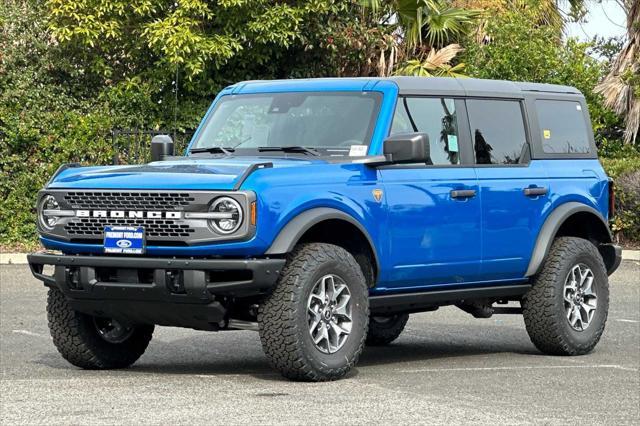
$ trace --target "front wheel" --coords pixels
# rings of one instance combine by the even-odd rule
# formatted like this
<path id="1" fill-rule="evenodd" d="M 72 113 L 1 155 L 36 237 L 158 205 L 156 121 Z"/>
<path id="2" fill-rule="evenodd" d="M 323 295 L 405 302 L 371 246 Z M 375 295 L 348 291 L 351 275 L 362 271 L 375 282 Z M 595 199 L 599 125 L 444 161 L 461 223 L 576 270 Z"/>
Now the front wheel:
<path id="1" fill-rule="evenodd" d="M 588 353 L 595 347 L 603 333 L 608 313 L 609 299 L 608 277 L 603 261 L 596 247 L 590 241 L 573 237 L 560 237 L 555 240 L 540 272 L 534 279 L 533 286 L 523 298 L 523 315 L 527 331 L 532 341 L 538 349 L 545 353 L 553 355 L 580 355 Z"/>
<path id="2" fill-rule="evenodd" d="M 271 365 L 289 379 L 309 381 L 327 381 L 341 378 L 356 364 L 365 342 L 368 322 L 368 291 L 363 273 L 352 255 L 344 249 L 330 244 L 312 243 L 299 245 L 290 255 L 274 291 L 260 306 L 258 316 L 261 343 Z"/>
<path id="3" fill-rule="evenodd" d="M 58 289 L 50 289 L 48 294 L 47 309 L 49 327 L 53 342 L 60 353 L 67 361 L 76 366 L 85 369 L 114 369 L 127 367 L 134 363 L 145 351 L 152 337 L 154 325 L 128 325 L 113 319 L 95 317 L 75 311 L 70 307 L 64 295 Z"/>

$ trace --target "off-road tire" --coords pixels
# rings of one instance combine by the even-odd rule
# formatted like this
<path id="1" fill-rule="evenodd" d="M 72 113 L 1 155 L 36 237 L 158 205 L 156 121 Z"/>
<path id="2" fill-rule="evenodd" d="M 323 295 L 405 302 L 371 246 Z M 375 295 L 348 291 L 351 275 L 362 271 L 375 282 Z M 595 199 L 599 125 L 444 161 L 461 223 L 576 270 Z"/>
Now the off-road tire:
<path id="1" fill-rule="evenodd" d="M 546 355 L 581 355 L 589 353 L 597 344 L 604 330 L 608 313 L 609 297 L 608 278 L 603 261 L 596 247 L 590 242 L 584 239 L 573 237 L 559 237 L 554 242 L 540 272 L 535 276 L 532 287 L 522 299 L 523 314 L 527 332 L 535 346 Z M 594 274 L 594 285 L 597 296 L 597 309 L 589 326 L 583 331 L 575 331 L 568 322 L 564 306 L 564 284 L 569 271 L 579 263 L 586 264 Z"/>
<path id="2" fill-rule="evenodd" d="M 369 320 L 369 325 L 366 342 L 366 345 L 371 346 L 383 346 L 389 344 L 398 338 L 404 329 L 409 318 L 409 314 L 399 314 L 386 317 L 381 317 L 371 316 Z M 379 320 L 378 318 L 385 318 L 384 322 Z"/>
<path id="3" fill-rule="evenodd" d="M 274 291 L 261 303 L 258 312 L 259 333 L 263 349 L 272 367 L 281 372 L 284 377 L 300 381 L 326 381 L 340 379 L 356 364 L 364 346 L 369 319 L 368 298 L 368 289 L 361 269 L 351 254 L 342 248 L 334 245 L 321 243 L 308 243 L 299 245 L 290 253 Z M 326 274 L 335 274 L 341 277 L 347 285 L 352 299 L 352 329 L 343 346 L 333 354 L 322 353 L 315 345 L 310 335 L 307 313 L 307 301 L 316 282 Z"/>
<path id="4" fill-rule="evenodd" d="M 61 355 L 70 363 L 80 368 L 93 370 L 125 368 L 134 363 L 145 351 L 152 337 L 154 325 L 142 325 L 136 326 L 131 336 L 121 343 L 114 344 L 106 341 L 99 334 L 94 324 L 93 317 L 73 310 L 69 305 L 64 295 L 58 289 L 49 289 L 47 304 L 47 313 L 50 332 L 54 344 Z"/>

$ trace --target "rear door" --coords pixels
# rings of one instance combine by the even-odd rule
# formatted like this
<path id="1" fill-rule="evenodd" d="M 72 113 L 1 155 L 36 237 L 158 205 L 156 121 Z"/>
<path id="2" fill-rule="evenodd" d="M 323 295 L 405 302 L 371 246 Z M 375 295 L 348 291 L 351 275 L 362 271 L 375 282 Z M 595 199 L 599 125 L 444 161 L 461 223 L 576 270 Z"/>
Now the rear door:
<path id="1" fill-rule="evenodd" d="M 466 103 L 481 199 L 482 261 L 480 280 L 487 281 L 517 279 L 523 277 L 537 236 L 542 225 L 544 208 L 549 204 L 549 183 L 546 170 L 540 162 L 531 161 L 530 136 L 526 125 L 524 101 L 517 99 L 467 99 Z"/>
<path id="2" fill-rule="evenodd" d="M 478 194 L 478 183 L 476 178 L 470 150 L 468 129 L 467 125 L 459 126 L 459 121 L 466 122 L 464 100 L 438 97 L 407 97 L 399 99 L 390 134 L 406 133 L 418 131 L 428 133 L 430 141 L 431 164 L 390 165 L 380 168 L 389 220 L 386 263 L 386 280 L 378 287 L 411 288 L 442 284 L 471 282 L 477 279 L 480 268 L 480 200 Z"/>

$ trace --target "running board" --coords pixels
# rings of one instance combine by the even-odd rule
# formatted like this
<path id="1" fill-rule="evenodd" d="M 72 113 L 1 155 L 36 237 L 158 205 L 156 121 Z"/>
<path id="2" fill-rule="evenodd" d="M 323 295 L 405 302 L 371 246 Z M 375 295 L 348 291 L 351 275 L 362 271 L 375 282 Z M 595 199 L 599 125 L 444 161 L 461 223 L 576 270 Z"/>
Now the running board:
<path id="1" fill-rule="evenodd" d="M 384 314 L 402 312 L 417 312 L 433 310 L 439 306 L 450 304 L 464 300 L 485 299 L 506 299 L 513 298 L 516 300 L 531 288 L 531 284 L 519 284 L 477 288 L 471 288 L 440 290 L 429 291 L 417 293 L 401 293 L 395 294 L 370 296 L 369 300 L 370 312 L 376 314 Z"/>

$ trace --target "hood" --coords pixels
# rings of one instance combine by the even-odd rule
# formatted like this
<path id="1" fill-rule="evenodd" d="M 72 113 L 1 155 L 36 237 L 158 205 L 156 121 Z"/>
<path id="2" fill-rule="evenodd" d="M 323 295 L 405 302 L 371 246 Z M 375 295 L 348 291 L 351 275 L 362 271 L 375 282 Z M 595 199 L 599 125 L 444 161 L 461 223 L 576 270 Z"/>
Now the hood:
<path id="1" fill-rule="evenodd" d="M 274 167 L 297 167 L 317 163 L 325 163 L 319 159 L 307 159 L 298 157 L 285 158 L 271 157 L 240 157 L 218 158 L 187 158 L 168 161 L 154 162 L 142 165 L 87 167 L 75 167 L 67 168 L 54 177 L 47 188 L 101 189 L 125 189 L 210 190 L 231 190 L 253 164 L 264 163 L 272 163 Z"/>

